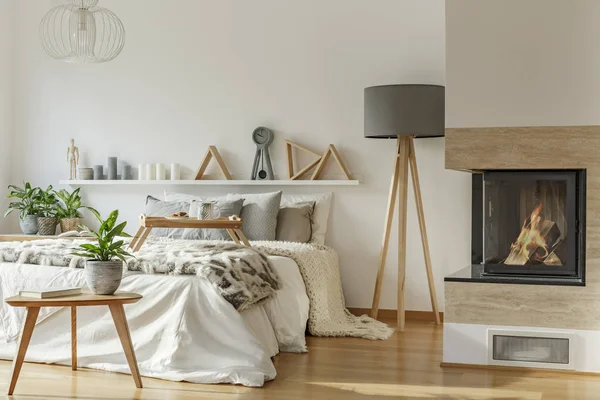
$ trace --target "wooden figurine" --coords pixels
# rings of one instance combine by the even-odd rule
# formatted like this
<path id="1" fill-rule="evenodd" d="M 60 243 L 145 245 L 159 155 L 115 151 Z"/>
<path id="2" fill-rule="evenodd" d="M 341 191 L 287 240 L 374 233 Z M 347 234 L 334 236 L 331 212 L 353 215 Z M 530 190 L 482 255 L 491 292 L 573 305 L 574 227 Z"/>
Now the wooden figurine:
<path id="1" fill-rule="evenodd" d="M 348 180 L 352 179 L 349 172 L 342 159 L 341 156 L 333 144 L 330 144 L 327 150 L 321 158 L 320 162 L 312 175 L 311 180 L 318 180 L 321 175 L 326 164 L 331 154 L 340 167 L 345 176 Z"/>
<path id="2" fill-rule="evenodd" d="M 77 168 L 79 161 L 79 151 L 77 145 L 76 147 L 74 139 L 71 139 L 71 144 L 67 151 L 67 161 L 69 164 L 69 180 L 77 180 Z"/>
<path id="3" fill-rule="evenodd" d="M 213 157 L 214 157 L 217 162 L 219 168 L 224 177 L 228 180 L 232 180 L 232 176 L 228 170 L 223 159 L 215 146 L 209 146 L 208 150 L 202 163 L 198 170 L 196 175 L 195 180 L 201 180 L 209 164 Z"/>
<path id="4" fill-rule="evenodd" d="M 307 148 L 293 142 L 286 140 L 286 147 L 288 166 L 288 177 L 292 180 L 297 180 L 306 174 L 320 162 L 322 158 L 320 154 L 313 151 Z M 293 149 L 295 148 L 318 157 L 318 158 L 309 164 L 296 173 L 295 174 L 294 170 Z"/>

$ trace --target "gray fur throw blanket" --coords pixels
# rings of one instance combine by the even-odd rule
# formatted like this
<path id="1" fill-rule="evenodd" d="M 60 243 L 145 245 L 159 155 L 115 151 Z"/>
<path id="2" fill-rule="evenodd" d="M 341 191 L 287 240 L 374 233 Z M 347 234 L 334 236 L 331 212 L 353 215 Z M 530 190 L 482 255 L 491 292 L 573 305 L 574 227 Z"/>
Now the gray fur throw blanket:
<path id="1" fill-rule="evenodd" d="M 175 240 L 164 240 L 149 238 L 141 249 L 135 253 L 135 257 L 127 261 L 127 270 L 154 274 L 183 275 L 194 275 L 209 280 L 219 295 L 229 302 L 239 311 L 247 309 L 271 297 L 280 287 L 280 281 L 265 253 L 256 249 L 225 242 L 210 242 Z M 70 254 L 73 248 L 88 241 L 74 240 L 49 239 L 29 242 L 10 242 L 0 243 L 0 262 L 10 262 L 22 264 L 32 264 L 76 268 L 84 268 L 85 259 Z"/>

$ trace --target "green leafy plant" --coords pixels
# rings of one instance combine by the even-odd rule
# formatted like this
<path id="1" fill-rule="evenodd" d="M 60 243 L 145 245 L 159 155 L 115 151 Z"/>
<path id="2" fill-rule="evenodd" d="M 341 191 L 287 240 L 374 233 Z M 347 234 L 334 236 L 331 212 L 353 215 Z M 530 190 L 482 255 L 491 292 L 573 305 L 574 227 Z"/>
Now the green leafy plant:
<path id="1" fill-rule="evenodd" d="M 98 215 L 98 212 L 94 209 L 90 207 L 82 205 L 81 198 L 79 194 L 80 188 L 79 188 L 70 193 L 66 189 L 62 189 L 58 192 L 54 192 L 60 201 L 57 213 L 57 217 L 61 219 L 80 218 L 81 216 L 79 210 L 83 208 L 90 210 L 94 215 Z"/>
<path id="2" fill-rule="evenodd" d="M 45 190 L 39 190 L 39 214 L 43 217 L 52 218 L 56 218 L 59 210 L 59 202 L 55 193 L 51 185 Z"/>
<path id="3" fill-rule="evenodd" d="M 23 188 L 13 185 L 9 185 L 8 188 L 10 191 L 6 198 L 19 200 L 11 202 L 8 206 L 8 209 L 3 216 L 6 217 L 14 211 L 20 211 L 20 218 L 23 219 L 29 215 L 39 215 L 41 212 L 40 205 L 41 193 L 41 189 L 37 187 L 32 187 L 29 182 L 25 182 Z"/>
<path id="4" fill-rule="evenodd" d="M 119 237 L 131 237 L 123 231 L 128 223 L 126 221 L 116 225 L 119 213 L 117 210 L 112 211 L 104 221 L 99 213 L 95 210 L 90 209 L 100 223 L 100 227 L 97 232 L 88 230 L 97 240 L 97 244 L 88 243 L 79 245 L 71 254 L 98 261 L 111 261 L 119 259 L 125 262 L 127 257 L 134 257 L 130 254 L 124 249 L 125 243 L 123 240 L 118 240 Z"/>

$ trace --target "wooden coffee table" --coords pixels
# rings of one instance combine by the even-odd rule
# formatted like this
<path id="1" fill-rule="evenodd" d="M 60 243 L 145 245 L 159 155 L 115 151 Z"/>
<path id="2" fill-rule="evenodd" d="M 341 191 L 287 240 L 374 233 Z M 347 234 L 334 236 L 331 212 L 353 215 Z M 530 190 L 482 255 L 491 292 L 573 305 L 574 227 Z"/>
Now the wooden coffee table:
<path id="1" fill-rule="evenodd" d="M 74 296 L 68 296 L 46 299 L 38 299 L 29 297 L 15 296 L 5 299 L 6 304 L 16 307 L 27 307 L 27 313 L 20 336 L 16 354 L 13 362 L 8 395 L 12 395 L 14 391 L 39 312 L 41 307 L 71 307 L 71 333 L 72 355 L 72 370 L 77 370 L 76 308 L 84 306 L 108 306 L 110 311 L 136 386 L 142 389 L 142 383 L 123 305 L 137 302 L 143 297 L 137 293 L 118 292 L 113 295 L 95 295 L 86 293 Z"/>
<path id="2" fill-rule="evenodd" d="M 225 229 L 234 242 L 238 244 L 242 243 L 246 246 L 250 247 L 250 243 L 242 231 L 242 220 L 237 217 L 220 218 L 209 220 L 200 220 L 196 218 L 175 219 L 171 219 L 163 217 L 154 217 L 142 215 L 140 218 L 140 227 L 130 243 L 129 247 L 134 252 L 139 250 L 149 235 L 153 228 L 169 228 L 220 229 Z"/>

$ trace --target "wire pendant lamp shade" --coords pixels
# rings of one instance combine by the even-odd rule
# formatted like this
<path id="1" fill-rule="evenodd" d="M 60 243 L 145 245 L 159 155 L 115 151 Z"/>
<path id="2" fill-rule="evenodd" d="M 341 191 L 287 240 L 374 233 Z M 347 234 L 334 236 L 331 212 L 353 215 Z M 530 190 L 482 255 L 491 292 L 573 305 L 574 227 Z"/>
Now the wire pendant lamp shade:
<path id="1" fill-rule="evenodd" d="M 53 58 L 70 63 L 100 63 L 112 60 L 119 55 L 125 45 L 125 30 L 121 21 L 112 11 L 97 6 L 99 0 L 68 0 L 68 4 L 55 7 L 48 12 L 41 21 L 39 29 L 40 41 L 45 52 Z"/>

